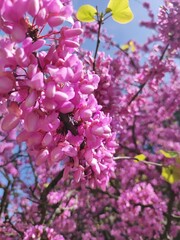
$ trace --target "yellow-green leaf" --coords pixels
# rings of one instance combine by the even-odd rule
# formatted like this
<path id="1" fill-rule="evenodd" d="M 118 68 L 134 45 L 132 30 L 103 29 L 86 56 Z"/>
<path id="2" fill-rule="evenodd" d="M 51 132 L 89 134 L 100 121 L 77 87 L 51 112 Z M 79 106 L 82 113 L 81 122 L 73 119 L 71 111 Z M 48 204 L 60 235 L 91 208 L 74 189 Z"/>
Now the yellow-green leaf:
<path id="1" fill-rule="evenodd" d="M 178 155 L 178 153 L 174 151 L 165 151 L 161 149 L 159 152 L 162 154 L 167 158 L 176 158 Z"/>
<path id="2" fill-rule="evenodd" d="M 125 44 L 120 46 L 123 51 L 125 51 L 129 49 L 129 44 Z"/>
<path id="3" fill-rule="evenodd" d="M 136 49 L 135 45 L 133 41 L 129 41 L 128 43 L 120 46 L 123 51 L 131 50 L 133 52 L 137 51 L 136 50 Z"/>
<path id="4" fill-rule="evenodd" d="M 164 179 L 165 180 L 170 183 L 171 183 L 171 184 L 175 182 L 180 181 L 180 158 L 178 154 L 179 153 L 176 153 L 177 155 L 175 163 L 172 165 L 165 167 L 162 168 L 162 174 L 161 174 Z"/>
<path id="5" fill-rule="evenodd" d="M 135 46 L 134 41 L 131 40 L 129 43 L 130 48 L 132 52 L 135 52 L 136 51 L 136 47 Z"/>
<path id="6" fill-rule="evenodd" d="M 112 18 L 119 23 L 125 24 L 126 23 L 130 22 L 133 18 L 134 16 L 129 6 L 129 1 L 127 0 L 110 0 L 107 7 L 109 13 L 109 9 L 111 10 L 112 14 Z"/>
<path id="7" fill-rule="evenodd" d="M 139 161 L 143 161 L 147 158 L 146 157 L 144 154 L 141 154 L 137 155 L 133 158 L 135 158 L 135 162 Z"/>
<path id="8" fill-rule="evenodd" d="M 79 21 L 84 22 L 91 22 L 95 21 L 95 17 L 97 13 L 97 12 L 96 8 L 90 5 L 82 5 L 78 10 L 76 16 Z"/>
<path id="9" fill-rule="evenodd" d="M 173 172 L 173 166 L 169 166 L 167 167 L 163 167 L 162 170 L 162 174 L 161 174 L 165 181 L 169 182 L 171 184 L 175 182 L 175 180 Z"/>

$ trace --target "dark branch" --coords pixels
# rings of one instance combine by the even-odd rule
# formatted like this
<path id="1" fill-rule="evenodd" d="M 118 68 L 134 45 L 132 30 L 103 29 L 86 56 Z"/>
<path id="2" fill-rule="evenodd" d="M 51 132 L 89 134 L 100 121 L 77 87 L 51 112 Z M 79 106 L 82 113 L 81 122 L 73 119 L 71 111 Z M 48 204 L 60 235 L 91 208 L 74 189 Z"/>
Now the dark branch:
<path id="1" fill-rule="evenodd" d="M 61 179 L 63 175 L 63 171 L 61 171 L 50 183 L 47 188 L 45 188 L 41 194 L 40 200 L 40 204 L 39 206 L 41 214 L 41 218 L 39 224 L 43 224 L 45 220 L 47 209 L 47 196 L 50 192 L 50 191 L 54 189 L 54 188 L 60 180 Z"/>
<path id="2" fill-rule="evenodd" d="M 93 68 L 93 69 L 96 73 L 96 60 L 98 51 L 100 44 L 100 39 L 101 29 L 103 22 L 103 18 L 102 13 L 99 17 L 98 22 L 98 29 L 97 38 L 96 47 L 94 55 Z"/>
<path id="3" fill-rule="evenodd" d="M 78 135 L 78 133 L 77 129 L 78 123 L 72 119 L 74 118 L 69 114 L 67 114 L 59 113 L 59 119 L 63 122 L 65 129 L 66 133 L 69 129 L 70 131 L 74 136 Z"/>
<path id="4" fill-rule="evenodd" d="M 173 206 L 175 199 L 175 195 L 172 189 L 170 184 L 168 184 L 169 196 L 169 200 L 167 214 L 167 220 L 164 231 L 161 236 L 160 239 L 161 240 L 166 240 L 166 239 L 168 240 L 169 238 L 169 234 L 168 236 L 171 226 L 173 217 L 172 216 Z"/>
<path id="5" fill-rule="evenodd" d="M 139 89 L 131 99 L 128 104 L 128 106 L 133 102 L 142 91 L 143 89 L 146 85 L 148 81 L 154 77 L 155 73 L 156 72 L 152 71 L 152 68 L 146 78 L 145 82 L 142 84 L 141 85 Z M 159 62 L 160 62 L 162 61 L 167 50 L 168 50 L 169 45 L 168 43 L 162 52 L 161 56 L 159 58 Z"/>

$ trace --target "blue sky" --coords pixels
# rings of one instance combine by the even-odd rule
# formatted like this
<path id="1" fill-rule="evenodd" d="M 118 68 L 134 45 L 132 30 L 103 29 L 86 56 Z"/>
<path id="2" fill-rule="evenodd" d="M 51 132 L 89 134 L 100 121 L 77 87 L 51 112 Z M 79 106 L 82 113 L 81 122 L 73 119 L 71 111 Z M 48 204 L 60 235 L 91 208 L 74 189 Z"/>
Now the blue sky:
<path id="1" fill-rule="evenodd" d="M 119 44 L 123 44 L 130 40 L 135 40 L 139 43 L 141 43 L 145 42 L 148 36 L 151 36 L 153 30 L 147 30 L 147 29 L 143 27 L 139 27 L 139 22 L 142 20 L 147 20 L 148 18 L 147 12 L 142 6 L 143 0 L 130 0 L 129 2 L 132 10 L 134 14 L 134 18 L 133 21 L 127 24 L 120 24 L 115 22 L 111 19 L 109 19 L 105 22 L 104 26 L 107 30 L 108 34 L 113 36 L 115 41 Z M 100 1 L 94 0 L 73 0 L 73 5 L 76 10 L 82 5 L 87 4 L 93 5 L 94 7 L 97 6 L 101 11 L 105 10 L 109 0 L 98 0 Z M 146 1 L 151 3 L 152 9 L 155 15 L 156 17 L 158 12 L 159 7 L 163 4 L 163 0 L 152 0 L 150 1 Z M 92 50 L 93 50 L 94 45 L 92 42 L 90 48 L 88 43 L 88 47 Z M 85 44 L 85 48 L 87 48 L 87 44 Z"/>

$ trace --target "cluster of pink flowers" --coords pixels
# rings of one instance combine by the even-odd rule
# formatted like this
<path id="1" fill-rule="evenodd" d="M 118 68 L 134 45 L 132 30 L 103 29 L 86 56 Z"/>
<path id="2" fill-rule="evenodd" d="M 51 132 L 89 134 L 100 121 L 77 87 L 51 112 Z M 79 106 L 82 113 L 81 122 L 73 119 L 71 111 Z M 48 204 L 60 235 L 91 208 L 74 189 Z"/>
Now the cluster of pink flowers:
<path id="1" fill-rule="evenodd" d="M 165 1 L 165 5 L 161 7 L 160 11 L 159 12 L 157 26 L 158 24 L 158 28 L 160 35 L 160 39 L 165 43 L 170 45 L 172 51 L 175 50 L 174 52 L 177 53 L 175 52 L 179 49 L 180 33 L 180 28 L 179 24 L 180 20 L 180 2 L 176 0 L 171 0 L 173 1 Z"/>
<path id="2" fill-rule="evenodd" d="M 13 6 L 10 0 L 5 2 L 1 5 L 1 28 L 4 32 L 9 34 L 9 38 L 1 39 L 2 53 L 1 61 L 0 88 L 1 97 L 3 101 L 7 101 L 7 113 L 3 115 L 1 127 L 4 132 L 8 132 L 17 127 L 20 129 L 17 138 L 18 143 L 26 142 L 28 148 L 28 152 L 33 158 L 37 165 L 48 164 L 49 167 L 58 162 L 64 161 L 64 177 L 66 178 L 69 172 L 73 171 L 75 181 L 78 182 L 81 180 L 89 183 L 92 187 L 97 186 L 105 188 L 114 168 L 113 155 L 116 147 L 115 136 L 111 132 L 110 125 L 111 119 L 102 112 L 93 94 L 94 90 L 98 88 L 99 77 L 93 73 L 84 69 L 82 61 L 79 60 L 75 52 L 79 45 L 78 41 L 78 37 L 82 32 L 79 23 L 74 22 L 72 28 L 66 27 L 62 27 L 58 31 L 53 28 L 60 25 L 65 20 L 72 21 L 71 17 L 72 11 L 71 6 L 64 4 L 59 0 L 54 1 L 22 1 L 17 1 Z M 52 29 L 43 36 L 43 31 L 47 22 Z M 18 14 L 14 15 L 15 5 L 18 4 L 22 6 L 19 10 Z M 5 57 L 6 61 L 2 62 Z M 29 19 L 25 14 L 29 15 Z M 33 18 L 32 22 L 29 21 Z"/>
<path id="3" fill-rule="evenodd" d="M 162 231 L 162 226 L 158 223 L 163 221 L 163 213 L 167 210 L 164 202 L 160 198 L 154 191 L 153 187 L 149 184 L 143 183 L 136 184 L 132 190 L 124 191 L 120 196 L 118 202 L 118 210 L 120 214 L 121 221 L 113 227 L 112 233 L 116 234 L 116 229 L 121 229 L 120 236 L 129 236 L 129 238 L 135 240 L 140 240 L 139 235 L 149 239 L 153 238 L 158 240 Z M 128 223 L 130 223 L 131 227 L 127 227 Z M 119 239 L 124 239 L 124 237 L 120 237 Z M 118 232 L 119 235 L 119 231 Z"/>
<path id="4" fill-rule="evenodd" d="M 45 227 L 41 225 L 39 225 L 31 227 L 25 232 L 23 240 L 40 239 L 57 240 L 64 240 L 64 237 L 62 235 L 56 234 L 52 228 Z"/>

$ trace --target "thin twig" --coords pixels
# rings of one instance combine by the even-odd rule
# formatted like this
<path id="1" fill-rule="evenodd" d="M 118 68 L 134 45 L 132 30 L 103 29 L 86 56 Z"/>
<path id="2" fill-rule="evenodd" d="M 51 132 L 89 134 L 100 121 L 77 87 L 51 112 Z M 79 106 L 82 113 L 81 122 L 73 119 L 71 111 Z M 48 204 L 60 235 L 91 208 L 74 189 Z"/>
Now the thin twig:
<path id="1" fill-rule="evenodd" d="M 139 68 L 136 64 L 133 59 L 129 54 L 128 52 L 124 50 L 117 44 L 111 43 L 117 48 L 124 54 L 128 57 L 132 66 L 133 66 L 137 73 L 139 73 Z"/>
<path id="2" fill-rule="evenodd" d="M 40 204 L 39 206 L 41 214 L 41 218 L 39 224 L 43 224 L 45 220 L 47 209 L 47 196 L 50 192 L 55 187 L 62 177 L 63 175 L 63 171 L 61 171 L 50 183 L 47 188 L 45 188 L 41 194 L 40 200 Z"/>
<path id="3" fill-rule="evenodd" d="M 100 44 L 100 39 L 101 29 L 103 22 L 103 18 L 102 14 L 101 14 L 98 21 L 98 29 L 97 38 L 96 47 L 94 55 L 93 67 L 93 71 L 96 72 L 96 60 L 98 51 Z"/>
<path id="4" fill-rule="evenodd" d="M 121 156 L 117 156 L 119 157 L 114 157 L 114 159 L 115 161 L 120 160 L 135 160 L 139 162 L 146 163 L 144 164 L 152 165 L 160 167 L 163 167 L 163 165 L 159 163 L 156 163 L 144 160 L 140 160 L 135 157 Z"/>
<path id="5" fill-rule="evenodd" d="M 169 194 L 168 210 L 167 211 L 167 220 L 164 231 L 160 237 L 160 240 L 164 240 L 169 239 L 169 232 L 171 228 L 172 220 L 172 216 L 173 206 L 175 199 L 175 194 L 172 189 L 171 186 L 171 184 L 168 184 Z"/>
<path id="6" fill-rule="evenodd" d="M 22 239 L 23 237 L 24 233 L 16 228 L 9 219 L 9 223 L 14 230 L 21 236 Z"/>
<path id="7" fill-rule="evenodd" d="M 138 149 L 136 135 L 135 130 L 136 132 L 136 116 L 134 116 L 132 128 L 132 138 L 135 148 L 138 153 L 139 150 Z"/>
<path id="8" fill-rule="evenodd" d="M 140 85 L 140 88 L 139 89 L 131 99 L 128 103 L 128 106 L 133 102 L 142 91 L 143 89 L 146 85 L 149 80 L 154 77 L 155 73 L 156 72 L 152 71 L 152 68 L 149 73 L 146 77 L 146 79 L 144 83 Z M 169 45 L 169 42 L 164 49 L 160 57 L 159 56 L 159 61 L 160 63 L 163 59 L 165 54 L 168 49 Z"/>

